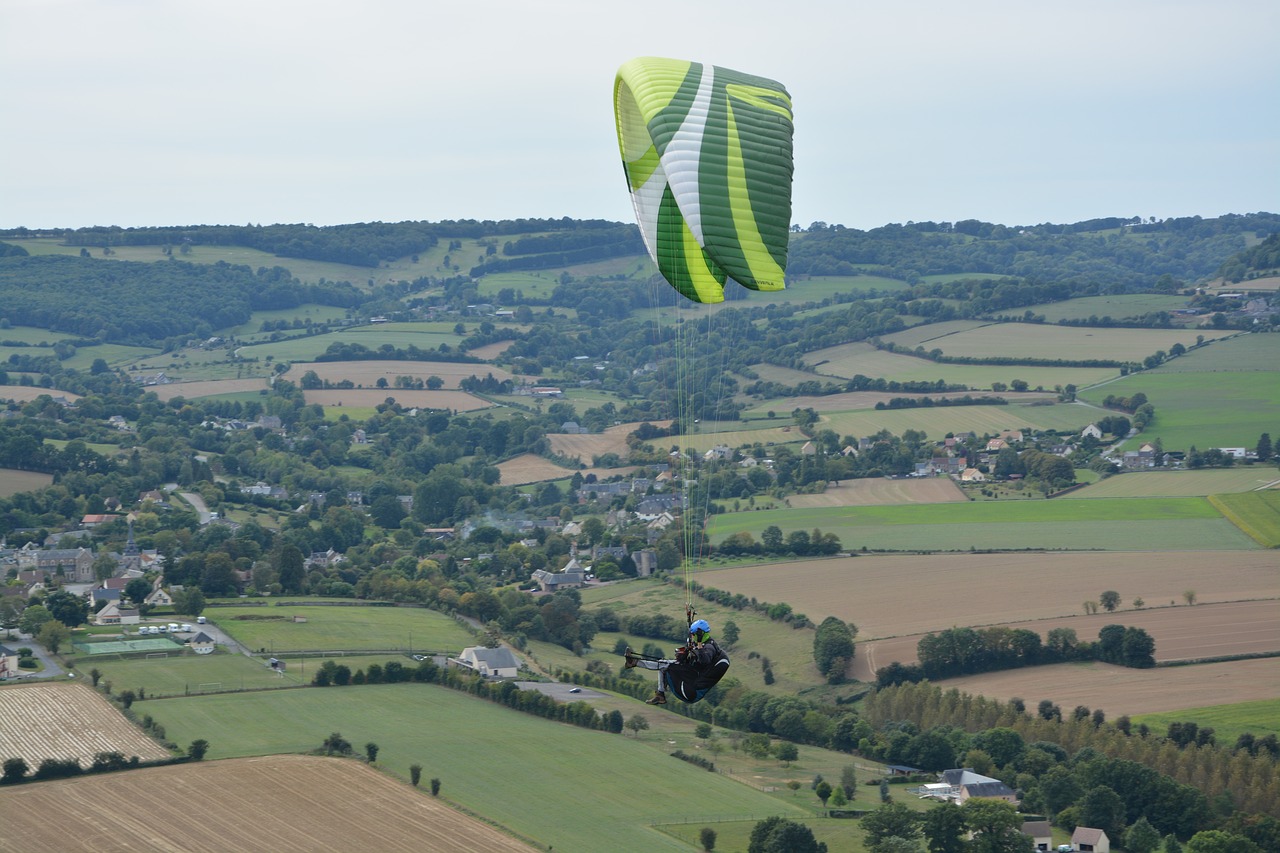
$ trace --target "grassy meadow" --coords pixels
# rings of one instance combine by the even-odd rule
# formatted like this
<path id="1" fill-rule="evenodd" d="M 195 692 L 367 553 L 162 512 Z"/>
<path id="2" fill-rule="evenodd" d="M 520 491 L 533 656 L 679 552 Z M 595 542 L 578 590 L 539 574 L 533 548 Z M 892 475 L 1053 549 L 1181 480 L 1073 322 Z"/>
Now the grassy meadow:
<path id="1" fill-rule="evenodd" d="M 1145 294 L 1117 294 L 1079 298 L 1066 301 L 1029 306 L 1026 310 L 1036 315 L 1042 315 L 1049 324 L 1065 320 L 1087 320 L 1091 317 L 1104 318 L 1109 317 L 1115 320 L 1141 317 L 1147 314 L 1159 312 L 1170 312 L 1187 307 L 1188 297 L 1176 295 L 1143 293 Z"/>
<path id="2" fill-rule="evenodd" d="M 926 350 L 941 349 L 946 356 L 961 358 L 1033 358 L 1078 361 L 1093 359 L 1107 359 L 1137 362 L 1160 350 L 1168 352 L 1178 342 L 1187 347 L 1195 345 L 1198 336 L 1213 339 L 1238 334 L 1234 332 L 1193 329 L 1153 329 L 1078 327 L 1020 323 L 991 323 L 975 328 L 959 329 L 922 343 Z M 896 335 L 888 335 L 886 341 L 896 341 Z"/>
<path id="3" fill-rule="evenodd" d="M 49 474 L 5 468 L 0 468 L 0 497 L 8 497 L 21 492 L 32 491 L 43 488 L 52 484 L 53 476 Z"/>
<path id="4" fill-rule="evenodd" d="M 1231 746 L 1242 733 L 1249 732 L 1260 738 L 1269 734 L 1280 736 L 1280 699 L 1269 699 L 1233 704 L 1194 708 L 1167 713 L 1137 715 L 1132 718 L 1134 724 L 1146 723 L 1157 735 L 1166 732 L 1170 723 L 1179 722 L 1193 722 L 1200 726 L 1214 728 L 1218 745 Z"/>
<path id="5" fill-rule="evenodd" d="M 1072 499 L 1095 498 L 1130 498 L 1141 497 L 1206 496 L 1225 493 L 1247 492 L 1280 482 L 1280 469 L 1270 466 L 1255 465 L 1218 469 L 1162 469 L 1130 472 L 1110 476 L 1072 494 Z"/>
<path id="6" fill-rule="evenodd" d="M 1266 491 L 1256 491 L 1238 494 L 1227 494 L 1214 495 L 1209 498 L 1220 512 L 1264 548 L 1280 548 L 1280 490 L 1271 489 Z"/>

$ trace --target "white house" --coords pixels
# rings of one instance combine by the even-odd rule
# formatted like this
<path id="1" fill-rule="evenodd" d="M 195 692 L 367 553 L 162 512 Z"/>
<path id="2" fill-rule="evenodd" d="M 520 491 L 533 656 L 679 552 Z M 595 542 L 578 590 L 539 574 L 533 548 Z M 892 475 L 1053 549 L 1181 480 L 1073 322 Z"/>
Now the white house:
<path id="1" fill-rule="evenodd" d="M 1103 433 L 1097 425 L 1091 423 L 1082 430 L 1081 437 L 1092 437 L 1098 440 L 1102 440 Z"/>
<path id="2" fill-rule="evenodd" d="M 464 649 L 458 659 L 458 663 L 471 669 L 486 677 L 497 678 L 515 678 L 521 664 L 509 648 L 468 647 Z"/>
<path id="3" fill-rule="evenodd" d="M 16 651 L 15 651 L 0 645 L 0 680 L 16 677 L 21 674 L 19 668 L 18 663 L 19 657 Z"/>
<path id="4" fill-rule="evenodd" d="M 1110 841 L 1105 831 L 1095 828 L 1082 827 L 1078 826 L 1073 833 L 1071 843 L 1074 850 L 1083 853 L 1110 853 Z"/>
<path id="5" fill-rule="evenodd" d="M 138 609 L 128 608 L 122 608 L 118 599 L 109 601 L 95 614 L 94 623 L 99 626 L 110 625 L 131 625 L 140 623 L 140 615 Z"/>
<path id="6" fill-rule="evenodd" d="M 199 632 L 188 643 L 189 647 L 197 654 L 213 654 L 215 647 L 215 643 L 214 639 L 203 632 Z"/>

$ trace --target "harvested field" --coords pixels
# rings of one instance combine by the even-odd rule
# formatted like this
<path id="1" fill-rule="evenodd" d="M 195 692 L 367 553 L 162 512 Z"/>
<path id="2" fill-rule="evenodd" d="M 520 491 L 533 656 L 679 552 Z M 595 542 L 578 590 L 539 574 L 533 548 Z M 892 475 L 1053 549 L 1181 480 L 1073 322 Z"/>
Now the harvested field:
<path id="1" fill-rule="evenodd" d="M 364 388 L 360 389 L 338 389 L 308 390 L 303 393 L 307 404 L 316 404 L 327 407 L 376 407 L 391 398 L 402 406 L 441 410 L 472 411 L 492 407 L 491 403 L 466 392 L 457 390 L 412 390 L 400 388 Z"/>
<path id="2" fill-rule="evenodd" d="M 1280 652 L 1280 602 L 1273 599 L 1204 605 L 1165 607 L 1155 609 L 1131 610 L 1032 621 L 1004 623 L 1007 627 L 1033 630 L 1044 638 L 1054 628 L 1074 628 L 1080 641 L 1095 641 L 1102 626 L 1120 624 L 1144 629 L 1156 640 L 1156 662 L 1183 661 L 1222 656 Z M 862 680 L 872 680 L 876 669 L 896 660 L 905 663 L 917 662 L 916 648 L 924 633 L 860 643 L 854 666 L 855 676 Z"/>
<path id="3" fill-rule="evenodd" d="M 380 360 L 363 361 L 294 363 L 284 376 L 295 383 L 308 371 L 314 371 L 321 380 L 336 383 L 346 379 L 361 387 L 374 388 L 378 379 L 384 378 L 393 385 L 396 376 L 408 376 L 425 381 L 434 375 L 443 380 L 443 389 L 457 390 L 461 379 L 473 376 L 481 379 L 490 374 L 498 381 L 513 379 L 513 375 L 501 368 L 482 364 L 418 361 Z"/>
<path id="4" fill-rule="evenodd" d="M 959 486 L 948 477 L 895 480 L 881 478 L 845 480 L 837 484 L 828 484 L 824 493 L 794 495 L 787 498 L 789 505 L 796 508 L 842 506 L 865 506 L 910 503 L 936 503 L 957 502 L 967 500 Z"/>
<path id="5" fill-rule="evenodd" d="M 637 467 L 570 469 L 533 454 L 523 454 L 496 466 L 501 474 L 500 482 L 504 485 L 519 485 L 571 477 L 573 473 L 580 473 L 584 476 L 593 473 L 600 479 L 634 472 Z"/>
<path id="6" fill-rule="evenodd" d="M 44 473 L 5 468 L 0 468 L 0 497 L 8 497 L 20 492 L 36 490 L 52 484 L 54 476 Z"/>
<path id="7" fill-rule="evenodd" d="M 1140 497 L 1167 496 L 1206 496 L 1216 494 L 1245 492 L 1259 489 L 1280 487 L 1280 475 L 1275 468 L 1255 465 L 1220 469 L 1175 469 L 1133 472 L 1107 478 L 1073 493 L 1071 498 Z"/>
<path id="8" fill-rule="evenodd" d="M 78 759 L 86 768 L 98 752 L 118 751 L 127 757 L 135 755 L 145 760 L 169 757 L 169 752 L 131 723 L 104 697 L 83 684 L 60 683 L 16 686 L 0 689 L 0 757 L 22 757 L 34 769 L 45 759 Z M 6 827 L 9 820 L 0 820 Z"/>
<path id="9" fill-rule="evenodd" d="M 546 436 L 554 453 L 569 458 L 577 457 L 585 464 L 590 464 L 594 457 L 608 453 L 614 453 L 623 459 L 627 458 L 629 451 L 625 442 L 626 436 L 638 428 L 639 423 L 627 423 L 610 427 L 600 434 L 550 434 Z"/>
<path id="10" fill-rule="evenodd" d="M 945 689 L 956 688 L 963 692 L 1004 700 L 1020 696 L 1031 708 L 1044 699 L 1050 699 L 1066 711 L 1079 705 L 1104 710 L 1108 717 L 1164 712 L 1280 697 L 1280 657 L 1142 670 L 1130 669 L 1102 663 L 1061 664 L 955 678 L 938 682 Z"/>
<path id="11" fill-rule="evenodd" d="M 309 756 L 275 756 L 168 766 L 27 785 L 0 791 L 1 850 L 28 853 L 106 853 L 110 851 L 182 851 L 186 853 L 349 851 L 353 850 L 478 853 L 532 849 L 515 839 L 357 761 Z M 51 831 L 50 815 L 57 815 L 57 831 Z"/>
<path id="12" fill-rule="evenodd" d="M 806 561 L 698 572 L 699 583 L 771 602 L 785 602 L 817 622 L 829 615 L 857 624 L 862 638 L 884 638 L 964 626 L 1006 624 L 1015 620 L 1049 619 L 1081 613 L 1083 600 L 1096 600 L 1103 590 L 1117 590 L 1126 604 L 1141 596 L 1151 608 L 1181 601 L 1184 590 L 1194 589 L 1201 604 L 1280 597 L 1280 555 L 1275 551 L 1027 553 L 875 556 Z M 1110 615 L 1112 621 L 1125 621 L 1138 611 L 1124 610 Z"/>
<path id="13" fill-rule="evenodd" d="M 0 401 L 6 401 L 29 402 L 42 395 L 57 396 L 64 397 L 69 400 L 79 400 L 81 395 L 65 391 L 35 386 L 11 385 L 0 385 Z"/>
<path id="14" fill-rule="evenodd" d="M 512 345 L 515 341 L 499 341 L 497 342 L 468 350 L 468 354 L 487 361 L 497 357 Z"/>
<path id="15" fill-rule="evenodd" d="M 180 396 L 187 399 L 193 399 L 226 394 L 269 390 L 267 379 L 258 377 L 252 378 L 196 381 L 173 383 L 163 385 L 149 386 L 146 390 L 153 392 L 164 402 Z"/>

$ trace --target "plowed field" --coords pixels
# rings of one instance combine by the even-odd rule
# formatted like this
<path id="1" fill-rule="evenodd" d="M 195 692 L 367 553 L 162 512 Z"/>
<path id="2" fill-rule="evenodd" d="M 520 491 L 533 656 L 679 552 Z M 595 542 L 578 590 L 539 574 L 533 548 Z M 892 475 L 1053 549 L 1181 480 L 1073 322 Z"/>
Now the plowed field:
<path id="1" fill-rule="evenodd" d="M 131 723 L 104 697 L 82 684 L 61 683 L 44 685 L 26 685 L 0 688 L 0 760 L 21 756 L 33 770 L 45 759 L 78 759 L 82 766 L 88 767 L 96 753 L 118 751 L 127 758 L 135 755 L 144 760 L 166 758 L 169 752 Z"/>
<path id="2" fill-rule="evenodd" d="M 20 853 L 104 853 L 115 851 L 155 851 L 188 853 L 358 851 L 433 853 L 495 853 L 531 850 L 515 839 L 357 761 L 305 756 L 276 756 L 168 766 L 0 789 L 0 851 Z"/>

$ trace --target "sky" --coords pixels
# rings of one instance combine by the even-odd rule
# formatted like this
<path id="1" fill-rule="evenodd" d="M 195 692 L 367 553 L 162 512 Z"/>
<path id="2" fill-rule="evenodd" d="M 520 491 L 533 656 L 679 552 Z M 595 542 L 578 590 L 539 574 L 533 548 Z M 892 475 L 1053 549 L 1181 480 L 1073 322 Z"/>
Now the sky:
<path id="1" fill-rule="evenodd" d="M 40 0 L 0 4 L 0 228 L 350 222 L 559 217 L 632 221 L 612 117 L 612 86 L 618 65 L 642 54 L 696 60 L 773 78 L 789 88 L 795 109 L 794 224 L 821 222 L 865 229 L 893 222 L 980 219 L 1012 226 L 1111 216 L 1169 217 L 1280 210 L 1280 4 L 1272 0 L 918 0 L 893 3 L 862 0 L 630 0 L 470 0 L 441 4 L 412 0 Z"/>

